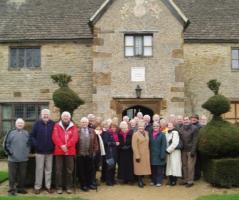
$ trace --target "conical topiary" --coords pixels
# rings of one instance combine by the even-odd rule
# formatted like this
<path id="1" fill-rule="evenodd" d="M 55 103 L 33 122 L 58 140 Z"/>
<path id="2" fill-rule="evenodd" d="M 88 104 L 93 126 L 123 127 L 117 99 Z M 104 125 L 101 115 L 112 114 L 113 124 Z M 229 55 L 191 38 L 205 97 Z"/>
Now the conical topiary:
<path id="1" fill-rule="evenodd" d="M 51 78 L 53 79 L 54 83 L 56 83 L 58 84 L 60 88 L 56 90 L 53 94 L 53 99 L 55 106 L 59 108 L 61 113 L 65 111 L 67 111 L 71 113 L 72 116 L 75 109 L 76 109 L 85 102 L 81 99 L 79 97 L 73 90 L 69 88 L 68 84 L 72 81 L 71 76 L 70 76 L 66 74 L 55 74 L 57 75 L 52 75 Z"/>

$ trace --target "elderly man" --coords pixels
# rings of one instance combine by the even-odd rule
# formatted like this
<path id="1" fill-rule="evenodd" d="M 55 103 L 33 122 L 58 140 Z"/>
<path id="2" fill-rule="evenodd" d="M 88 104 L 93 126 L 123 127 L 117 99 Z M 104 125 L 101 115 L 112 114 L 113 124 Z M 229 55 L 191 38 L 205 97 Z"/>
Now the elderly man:
<path id="1" fill-rule="evenodd" d="M 94 114 L 88 114 L 87 118 L 88 118 L 89 121 L 88 126 L 90 128 L 95 129 L 96 118 Z"/>
<path id="2" fill-rule="evenodd" d="M 15 195 L 16 193 L 17 192 L 22 194 L 26 194 L 27 192 L 24 188 L 26 173 L 27 163 L 30 150 L 29 135 L 27 131 L 23 129 L 25 124 L 24 120 L 20 118 L 18 120 L 17 118 L 15 125 L 16 125 L 16 129 L 12 130 L 6 135 L 4 143 L 4 148 L 6 152 L 8 155 L 8 160 L 9 182 L 9 192 L 8 190 L 9 195 Z M 17 188 L 16 190 L 15 186 L 17 182 Z"/>
<path id="3" fill-rule="evenodd" d="M 54 147 L 52 139 L 52 134 L 54 126 L 54 122 L 50 119 L 50 111 L 47 109 L 43 109 L 41 112 L 41 119 L 37 121 L 34 125 L 30 136 L 31 140 L 31 142 L 34 148 L 36 153 L 35 155 L 36 163 L 35 178 L 34 193 L 36 194 L 40 194 L 40 191 L 42 187 L 43 175 L 44 172 L 45 176 L 45 186 L 48 193 L 52 193 L 51 186 L 52 164 Z"/>
<path id="4" fill-rule="evenodd" d="M 76 154 L 76 145 L 78 141 L 78 130 L 76 126 L 71 120 L 71 113 L 64 111 L 61 116 L 61 120 L 57 123 L 55 124 L 52 137 L 53 141 L 55 145 L 54 153 L 56 162 L 56 186 L 57 192 L 58 194 L 62 194 L 62 174 L 66 175 L 66 192 L 69 194 L 73 193 L 72 192 L 73 178 L 74 162 L 74 158 Z M 65 171 L 63 167 L 63 166 L 65 166 Z"/>
<path id="5" fill-rule="evenodd" d="M 99 148 L 98 145 L 97 136 L 94 130 L 88 127 L 89 126 L 89 122 L 88 118 L 84 117 L 80 120 L 79 139 L 80 137 L 80 139 L 77 146 L 77 154 L 78 174 L 80 183 L 82 191 L 87 191 L 90 189 L 96 189 L 96 186 L 93 184 L 94 180 L 94 157 Z"/>
<path id="6" fill-rule="evenodd" d="M 192 125 L 188 116 L 185 116 L 183 119 L 183 125 L 181 129 L 180 130 L 181 137 L 183 145 L 182 155 L 183 175 L 183 180 L 182 184 L 185 184 L 187 188 L 193 186 L 195 167 L 196 160 L 197 154 L 196 154 L 198 138 L 198 129 L 196 126 Z"/>

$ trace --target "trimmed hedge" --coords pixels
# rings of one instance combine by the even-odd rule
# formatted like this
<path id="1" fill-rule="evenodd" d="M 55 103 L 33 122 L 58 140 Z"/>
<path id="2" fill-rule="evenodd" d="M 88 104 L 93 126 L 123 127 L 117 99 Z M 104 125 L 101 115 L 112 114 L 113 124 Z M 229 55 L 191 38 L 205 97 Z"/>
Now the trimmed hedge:
<path id="1" fill-rule="evenodd" d="M 205 180 L 212 184 L 212 185 L 216 186 L 229 188 L 235 186 L 239 186 L 239 162 L 239 158 L 226 158 L 224 159 L 207 159 L 209 160 L 204 159 L 203 166 L 203 173 Z"/>
<path id="2" fill-rule="evenodd" d="M 198 147 L 201 154 L 210 158 L 221 158 L 230 157 L 228 158 L 234 157 L 238 157 L 239 153 L 239 128 L 236 126 L 230 123 L 223 120 L 216 120 L 214 119 L 208 123 L 205 127 L 200 130 L 199 135 L 199 143 Z"/>

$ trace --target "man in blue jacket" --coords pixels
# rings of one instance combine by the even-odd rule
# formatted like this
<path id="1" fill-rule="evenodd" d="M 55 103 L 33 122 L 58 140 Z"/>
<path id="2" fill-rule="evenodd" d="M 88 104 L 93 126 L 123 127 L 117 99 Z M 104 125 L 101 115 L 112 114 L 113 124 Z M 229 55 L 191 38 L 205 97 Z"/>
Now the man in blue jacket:
<path id="1" fill-rule="evenodd" d="M 34 148 L 36 153 L 35 155 L 36 163 L 35 178 L 34 193 L 39 195 L 42 187 L 43 175 L 43 171 L 45 174 L 45 187 L 48 193 L 52 193 L 51 186 L 52 165 L 53 159 L 53 154 L 54 146 L 52 140 L 52 134 L 54 126 L 54 122 L 50 119 L 50 111 L 47 109 L 43 109 L 41 112 L 41 119 L 34 124 L 30 138 L 31 138 L 31 142 Z"/>

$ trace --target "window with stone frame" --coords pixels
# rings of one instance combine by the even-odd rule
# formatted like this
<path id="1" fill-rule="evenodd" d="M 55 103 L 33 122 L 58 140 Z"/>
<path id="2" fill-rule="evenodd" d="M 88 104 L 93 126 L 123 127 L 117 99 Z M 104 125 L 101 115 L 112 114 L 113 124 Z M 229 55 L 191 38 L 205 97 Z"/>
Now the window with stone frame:
<path id="1" fill-rule="evenodd" d="M 231 60 L 232 63 L 231 68 L 232 66 L 232 70 L 239 70 L 239 48 L 232 48 L 231 53 L 231 58 L 232 62 Z"/>
<path id="2" fill-rule="evenodd" d="M 35 121 L 39 119 L 41 110 L 45 108 L 48 108 L 48 103 L 4 103 L 0 104 L 0 125 L 1 129 L 0 132 L 0 136 L 4 136 L 7 132 L 15 127 L 15 122 L 17 118 L 23 118 L 23 119 L 26 123 L 26 125 L 31 126 Z"/>
<path id="3" fill-rule="evenodd" d="M 232 123 L 239 123 L 239 101 L 235 101 L 237 102 L 231 102 L 230 112 L 229 110 L 229 112 L 224 114 L 224 118 L 228 121 Z"/>
<path id="4" fill-rule="evenodd" d="M 125 45 L 124 43 L 125 51 L 125 57 L 149 57 L 153 56 L 153 35 L 151 34 L 126 34 L 124 38 Z"/>
<path id="5" fill-rule="evenodd" d="M 10 47 L 10 59 L 9 57 L 10 62 L 9 67 L 13 69 L 16 68 L 37 68 L 41 66 L 41 54 L 40 47 Z"/>

